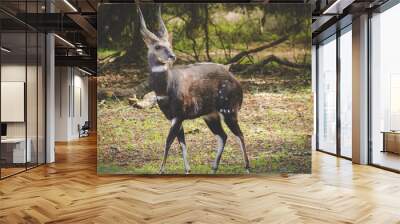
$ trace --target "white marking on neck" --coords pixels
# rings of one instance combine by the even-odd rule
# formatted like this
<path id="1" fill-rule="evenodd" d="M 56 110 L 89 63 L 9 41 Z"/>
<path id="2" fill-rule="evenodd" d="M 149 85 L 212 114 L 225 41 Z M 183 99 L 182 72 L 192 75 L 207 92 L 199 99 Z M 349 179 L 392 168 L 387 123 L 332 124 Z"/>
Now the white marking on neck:
<path id="1" fill-rule="evenodd" d="M 152 72 L 164 72 L 168 70 L 168 66 L 166 65 L 160 65 L 156 66 L 153 66 L 151 69 Z"/>
<path id="2" fill-rule="evenodd" d="M 156 96 L 156 100 L 161 100 L 166 99 L 169 97 L 167 96 Z"/>

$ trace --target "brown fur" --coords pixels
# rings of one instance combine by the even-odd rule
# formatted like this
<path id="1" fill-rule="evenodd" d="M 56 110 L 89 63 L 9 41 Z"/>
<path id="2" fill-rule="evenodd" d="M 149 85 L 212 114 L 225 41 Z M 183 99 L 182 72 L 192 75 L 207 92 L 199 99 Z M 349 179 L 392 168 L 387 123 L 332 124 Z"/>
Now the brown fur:
<path id="1" fill-rule="evenodd" d="M 225 122 L 230 130 L 239 138 L 245 162 L 245 168 L 249 170 L 249 163 L 244 143 L 244 138 L 238 123 L 237 115 L 242 103 L 243 97 L 243 92 L 240 84 L 224 65 L 212 63 L 202 63 L 172 67 L 172 65 L 176 58 L 171 46 L 165 26 L 162 21 L 160 7 L 158 16 L 162 27 L 162 36 L 157 36 L 147 30 L 143 16 L 139 8 L 138 11 L 141 23 L 141 31 L 145 42 L 148 48 L 148 60 L 151 71 L 149 82 L 150 86 L 155 92 L 158 97 L 158 104 L 161 110 L 167 119 L 171 120 L 172 125 L 167 138 L 164 153 L 163 161 L 159 172 L 163 174 L 166 161 L 170 147 L 176 137 L 181 145 L 186 174 L 191 171 L 186 156 L 187 154 L 184 133 L 182 122 L 185 120 L 198 118 L 203 116 L 207 125 L 213 133 L 218 136 L 220 143 L 214 165 L 212 166 L 213 172 L 217 171 L 218 167 L 227 137 L 221 125 L 219 114 L 222 114 Z"/>

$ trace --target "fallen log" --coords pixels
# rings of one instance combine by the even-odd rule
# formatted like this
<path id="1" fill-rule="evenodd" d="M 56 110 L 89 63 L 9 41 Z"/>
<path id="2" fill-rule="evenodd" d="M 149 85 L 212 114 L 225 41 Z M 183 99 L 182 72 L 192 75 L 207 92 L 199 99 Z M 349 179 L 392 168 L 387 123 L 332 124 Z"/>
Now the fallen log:
<path id="1" fill-rule="evenodd" d="M 268 57 L 261 61 L 255 64 L 247 65 L 242 65 L 238 64 L 232 66 L 232 70 L 235 70 L 240 73 L 246 73 L 253 72 L 257 70 L 261 69 L 266 65 L 273 62 L 289 67 L 299 69 L 303 69 L 310 68 L 310 64 L 300 64 L 288 61 L 289 60 L 283 59 L 282 59 L 274 55 L 269 55 Z M 238 71 L 241 70 L 243 71 Z"/>
<path id="2" fill-rule="evenodd" d="M 266 49 L 269 48 L 273 47 L 282 43 L 287 40 L 288 40 L 288 36 L 284 36 L 279 39 L 272 42 L 250 50 L 243 51 L 237 54 L 229 60 L 226 64 L 231 64 L 235 63 L 239 61 L 244 57 L 248 56 L 250 54 L 256 53 Z"/>

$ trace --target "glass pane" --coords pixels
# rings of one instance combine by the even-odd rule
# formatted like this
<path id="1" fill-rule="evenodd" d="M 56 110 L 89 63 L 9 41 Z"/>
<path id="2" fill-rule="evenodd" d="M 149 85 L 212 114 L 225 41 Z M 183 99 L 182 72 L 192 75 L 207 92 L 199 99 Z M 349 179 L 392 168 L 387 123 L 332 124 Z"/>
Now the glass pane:
<path id="1" fill-rule="evenodd" d="M 335 35 L 326 42 L 321 44 L 318 49 L 318 121 L 318 149 L 325 151 L 332 153 L 336 153 L 336 44 Z"/>
<path id="2" fill-rule="evenodd" d="M 41 164 L 45 163 L 45 56 L 46 58 L 45 49 L 45 34 L 39 34 L 38 37 L 39 38 L 38 43 L 38 99 L 38 163 Z"/>
<path id="3" fill-rule="evenodd" d="M 348 28 L 351 30 L 345 30 L 340 39 L 340 70 L 341 68 L 340 77 L 340 109 L 341 131 L 341 155 L 350 158 L 352 157 L 352 36 L 351 27 Z"/>
<path id="4" fill-rule="evenodd" d="M 38 61 L 37 53 L 38 38 L 37 33 L 33 32 L 29 32 L 27 35 L 27 47 L 28 51 L 27 60 L 28 58 L 27 67 L 27 93 L 26 97 L 27 105 L 27 133 L 28 151 L 31 150 L 30 157 L 31 157 L 28 163 L 28 168 L 33 167 L 37 165 L 37 159 L 38 155 L 37 152 L 38 148 L 37 146 L 38 118 L 37 120 L 38 113 L 38 109 L 37 105 L 38 101 L 37 87 L 38 83 L 38 69 L 37 65 Z"/>
<path id="5" fill-rule="evenodd" d="M 26 150 L 26 136 L 25 103 L 26 81 L 26 34 L 21 32 L 22 33 L 2 33 L 1 38 L 2 47 L 1 76 L 1 109 L 2 137 L 1 143 L 2 177 L 8 176 L 25 170 L 26 161 L 30 162 L 31 152 Z"/>
<path id="6" fill-rule="evenodd" d="M 400 87 L 400 64 L 398 58 L 398 52 L 400 52 L 400 45 L 397 43 L 400 38 L 400 30 L 393 28 L 398 26 L 398 21 L 400 21 L 400 5 L 397 5 L 382 13 L 374 15 L 372 19 L 372 64 L 372 78 L 371 82 L 372 88 L 371 98 L 372 110 L 371 116 L 372 124 L 372 163 L 393 169 L 400 170 L 400 107 L 399 103 Z"/>

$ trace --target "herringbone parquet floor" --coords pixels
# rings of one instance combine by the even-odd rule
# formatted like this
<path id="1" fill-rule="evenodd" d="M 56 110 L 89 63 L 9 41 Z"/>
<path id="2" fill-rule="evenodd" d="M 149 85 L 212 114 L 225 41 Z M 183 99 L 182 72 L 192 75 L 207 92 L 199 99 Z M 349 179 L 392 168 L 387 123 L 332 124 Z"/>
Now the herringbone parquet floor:
<path id="1" fill-rule="evenodd" d="M 247 177 L 150 177 L 112 176 L 100 177 L 96 175 L 96 139 L 92 137 L 81 141 L 57 145 L 57 163 L 43 166 L 19 175 L 0 181 L 0 223 L 165 223 L 373 223 L 400 223 L 400 175 L 371 167 L 354 165 L 350 162 L 317 152 L 313 154 L 313 175 Z"/>

